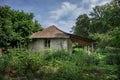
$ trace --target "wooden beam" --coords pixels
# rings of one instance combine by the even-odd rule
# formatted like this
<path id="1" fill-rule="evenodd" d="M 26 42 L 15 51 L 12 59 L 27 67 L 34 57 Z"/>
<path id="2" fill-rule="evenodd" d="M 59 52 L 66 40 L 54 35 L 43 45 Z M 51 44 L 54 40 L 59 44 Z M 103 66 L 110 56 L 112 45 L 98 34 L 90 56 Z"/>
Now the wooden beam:
<path id="1" fill-rule="evenodd" d="M 71 37 L 71 41 L 74 42 L 78 43 L 79 45 L 86 46 L 90 44 L 90 42 L 88 41 L 82 40 L 77 38 Z"/>

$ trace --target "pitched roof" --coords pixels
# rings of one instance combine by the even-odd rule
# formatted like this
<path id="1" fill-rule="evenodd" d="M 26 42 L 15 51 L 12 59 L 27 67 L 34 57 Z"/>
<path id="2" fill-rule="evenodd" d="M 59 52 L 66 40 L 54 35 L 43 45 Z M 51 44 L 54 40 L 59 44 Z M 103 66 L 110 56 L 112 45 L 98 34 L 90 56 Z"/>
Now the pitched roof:
<path id="1" fill-rule="evenodd" d="M 88 45 L 89 45 L 93 42 L 95 41 L 91 39 L 78 36 L 64 32 L 57 28 L 57 27 L 53 25 L 41 31 L 39 31 L 31 35 L 30 38 L 70 38 L 72 42 L 76 42 L 80 45 L 85 45 L 83 46 Z"/>
<path id="2" fill-rule="evenodd" d="M 39 31 L 31 35 L 30 38 L 67 38 L 71 37 L 64 32 L 57 28 L 57 27 L 53 25 L 41 31 Z"/>

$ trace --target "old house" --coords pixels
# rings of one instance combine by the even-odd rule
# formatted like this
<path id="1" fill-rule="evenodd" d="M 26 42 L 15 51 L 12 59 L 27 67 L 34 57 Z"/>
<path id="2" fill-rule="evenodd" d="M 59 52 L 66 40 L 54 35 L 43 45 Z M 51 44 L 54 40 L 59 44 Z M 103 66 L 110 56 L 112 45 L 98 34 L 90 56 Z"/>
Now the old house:
<path id="1" fill-rule="evenodd" d="M 56 27 L 56 26 L 53 25 L 41 31 L 39 31 L 31 35 L 30 38 L 34 39 L 33 40 L 33 41 L 29 46 L 32 51 L 37 52 L 41 50 L 49 49 L 54 50 L 62 49 L 66 50 L 70 52 L 72 52 L 72 43 L 76 42 L 77 43 L 81 45 L 86 46 L 92 44 L 93 40 L 89 39 L 74 35 L 64 32 Z"/>

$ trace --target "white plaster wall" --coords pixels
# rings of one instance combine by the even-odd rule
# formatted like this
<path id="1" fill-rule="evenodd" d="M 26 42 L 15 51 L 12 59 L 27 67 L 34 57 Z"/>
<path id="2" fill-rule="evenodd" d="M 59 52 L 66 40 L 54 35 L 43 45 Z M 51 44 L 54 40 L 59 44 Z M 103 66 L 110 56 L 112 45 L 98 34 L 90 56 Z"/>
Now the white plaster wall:
<path id="1" fill-rule="evenodd" d="M 29 45 L 30 47 L 29 48 L 34 52 L 38 52 L 42 49 L 44 48 L 44 39 L 38 39 Z"/>
<path id="2" fill-rule="evenodd" d="M 53 49 L 58 50 L 59 49 L 63 49 L 67 50 L 68 48 L 68 44 L 67 46 L 68 42 L 67 44 L 67 39 L 51 39 L 51 41 L 50 48 Z"/>
<path id="3" fill-rule="evenodd" d="M 69 51 L 71 50 L 72 43 L 68 40 L 70 39 L 66 39 L 62 38 L 64 39 L 60 38 L 62 39 L 55 38 L 54 39 L 50 39 L 50 48 L 48 49 L 53 50 L 58 50 L 63 49 Z M 37 39 L 37 40 L 30 44 L 29 47 L 33 52 L 37 52 L 46 50 L 46 48 L 44 46 L 44 39 Z"/>

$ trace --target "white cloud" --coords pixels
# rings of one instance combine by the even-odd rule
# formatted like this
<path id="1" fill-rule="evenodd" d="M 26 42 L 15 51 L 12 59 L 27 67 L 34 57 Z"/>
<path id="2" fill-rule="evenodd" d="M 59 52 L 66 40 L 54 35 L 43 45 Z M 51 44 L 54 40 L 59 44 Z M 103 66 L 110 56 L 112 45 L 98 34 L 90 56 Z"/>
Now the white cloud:
<path id="1" fill-rule="evenodd" d="M 66 32 L 70 32 L 73 25 L 75 25 L 75 21 L 73 20 L 65 20 L 67 21 L 63 20 L 60 20 L 56 22 L 55 20 L 49 20 L 51 19 L 44 21 L 43 24 L 47 27 L 53 25 L 57 26 L 58 28 Z"/>
<path id="2" fill-rule="evenodd" d="M 66 32 L 70 32 L 72 27 L 73 27 L 74 24 L 75 26 L 75 21 L 71 20 L 67 20 L 69 21 L 59 21 L 58 24 L 59 28 Z"/>
<path id="3" fill-rule="evenodd" d="M 81 14 L 86 12 L 85 11 L 82 7 L 79 7 L 75 4 L 73 4 L 69 2 L 63 2 L 61 6 L 59 6 L 61 7 L 55 10 L 51 11 L 50 12 L 50 16 L 51 14 L 50 18 L 49 16 L 47 20 L 42 23 L 46 25 L 45 26 L 55 25 L 64 31 L 68 32 L 72 29 L 71 28 L 75 23 L 76 18 Z"/>
<path id="4" fill-rule="evenodd" d="M 75 15 L 75 17 L 79 15 L 80 15 L 81 11 L 82 10 L 84 10 L 82 8 L 78 8 L 76 4 L 72 4 L 69 2 L 63 2 L 60 8 L 56 10 L 54 10 L 50 12 L 51 14 L 50 18 L 53 19 L 57 20 L 61 18 L 62 17 L 70 15 L 74 17 Z"/>
<path id="5" fill-rule="evenodd" d="M 74 25 L 75 25 L 75 21 L 76 19 L 80 14 L 89 13 L 89 11 L 91 11 L 93 7 L 95 7 L 97 5 L 102 5 L 108 2 L 109 1 L 110 3 L 110 0 L 100 0 L 102 1 L 98 0 L 83 0 L 81 4 L 85 6 L 80 6 L 80 5 L 78 6 L 77 4 L 73 4 L 69 2 L 63 2 L 60 7 L 55 10 L 50 11 L 50 15 L 47 20 L 44 21 L 43 24 L 48 27 L 48 26 L 53 25 L 55 25 L 59 28 L 64 31 L 69 32 Z M 87 6 L 88 8 L 85 7 Z"/>
<path id="6" fill-rule="evenodd" d="M 63 2 L 60 8 L 56 10 L 49 12 L 52 14 L 50 18 L 58 20 L 56 19 L 58 19 L 63 16 L 65 16 L 76 8 L 77 6 L 72 4 L 68 2 Z"/>
<path id="7" fill-rule="evenodd" d="M 110 2 L 112 0 L 83 0 L 82 3 L 83 4 L 90 6 L 89 7 L 89 11 L 93 9 L 92 8 L 96 6 L 96 5 L 100 5 L 98 6 L 103 5 Z"/>

